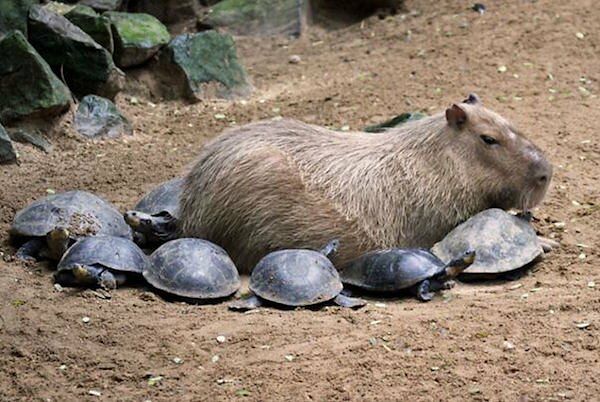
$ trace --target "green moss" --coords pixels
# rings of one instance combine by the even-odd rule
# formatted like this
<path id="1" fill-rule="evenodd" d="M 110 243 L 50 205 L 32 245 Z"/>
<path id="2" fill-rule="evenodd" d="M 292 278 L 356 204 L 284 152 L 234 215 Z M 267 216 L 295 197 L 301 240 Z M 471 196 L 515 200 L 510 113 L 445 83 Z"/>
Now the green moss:
<path id="1" fill-rule="evenodd" d="M 39 3 L 39 0 L 0 0 L 0 33 L 6 33 L 14 29 L 20 30 L 22 32 L 27 36 L 27 17 L 29 9 L 32 5 Z"/>
<path id="2" fill-rule="evenodd" d="M 170 39 L 170 35 L 166 27 L 157 19 L 149 14 L 139 13 L 108 12 L 103 15 L 109 18 L 118 34 L 121 42 L 126 47 L 130 46 L 141 47 L 153 47 L 167 44 Z"/>
<path id="3" fill-rule="evenodd" d="M 0 104 L 0 121 L 8 121 L 35 114 L 44 115 L 58 114 L 67 108 L 71 99 L 68 88 L 58 79 L 46 62 L 28 42 L 20 31 L 12 31 L 0 41 L 0 54 L 6 55 L 0 59 Z"/>
<path id="4" fill-rule="evenodd" d="M 177 36 L 168 46 L 173 61 L 185 74 L 191 91 L 197 95 L 201 92 L 203 84 L 216 81 L 220 83 L 230 92 L 247 92 L 249 87 L 245 70 L 238 61 L 235 43 L 231 35 L 219 33 L 215 31 L 207 31 L 196 34 L 185 34 Z"/>

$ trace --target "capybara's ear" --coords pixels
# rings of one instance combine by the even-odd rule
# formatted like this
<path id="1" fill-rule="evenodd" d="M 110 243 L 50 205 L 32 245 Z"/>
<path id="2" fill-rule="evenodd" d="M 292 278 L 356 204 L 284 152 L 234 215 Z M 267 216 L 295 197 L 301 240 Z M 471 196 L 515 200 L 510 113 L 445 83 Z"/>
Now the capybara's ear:
<path id="1" fill-rule="evenodd" d="M 448 124 L 452 127 L 461 128 L 466 123 L 467 119 L 467 115 L 465 111 L 459 105 L 454 104 L 449 108 L 447 109 L 445 113 Z"/>
<path id="2" fill-rule="evenodd" d="M 482 103 L 480 98 L 477 94 L 473 93 L 470 93 L 467 98 L 462 102 L 464 103 L 476 105 L 476 104 L 479 105 Z"/>

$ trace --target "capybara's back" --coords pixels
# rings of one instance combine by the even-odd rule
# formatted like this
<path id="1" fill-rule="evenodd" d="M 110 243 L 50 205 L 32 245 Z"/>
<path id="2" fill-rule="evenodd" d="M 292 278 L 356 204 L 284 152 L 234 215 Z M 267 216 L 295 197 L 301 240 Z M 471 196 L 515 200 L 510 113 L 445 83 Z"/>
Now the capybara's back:
<path id="1" fill-rule="evenodd" d="M 288 119 L 254 123 L 225 132 L 203 148 L 195 165 L 186 178 L 181 203 L 181 236 L 206 238 L 224 247 L 241 270 L 249 271 L 259 259 L 270 251 L 287 248 L 319 248 L 334 238 L 340 238 L 341 246 L 333 261 L 339 266 L 369 250 L 386 247 L 429 247 L 460 222 L 480 211 L 491 207 L 528 209 L 542 200 L 551 177 L 552 169 L 540 150 L 516 131 L 505 119 L 483 107 L 475 94 L 463 102 L 454 105 L 444 113 L 407 124 L 380 134 L 338 132 Z"/>

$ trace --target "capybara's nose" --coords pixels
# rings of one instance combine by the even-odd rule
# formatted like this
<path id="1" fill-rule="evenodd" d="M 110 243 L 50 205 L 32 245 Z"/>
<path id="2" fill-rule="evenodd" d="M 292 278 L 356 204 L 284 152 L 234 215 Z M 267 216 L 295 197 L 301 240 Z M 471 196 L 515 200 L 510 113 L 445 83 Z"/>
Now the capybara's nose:
<path id="1" fill-rule="evenodd" d="M 552 167 L 550 163 L 545 159 L 540 159 L 542 160 L 537 161 L 533 170 L 533 179 L 538 186 L 542 187 L 547 186 L 550 181 L 552 177 Z"/>

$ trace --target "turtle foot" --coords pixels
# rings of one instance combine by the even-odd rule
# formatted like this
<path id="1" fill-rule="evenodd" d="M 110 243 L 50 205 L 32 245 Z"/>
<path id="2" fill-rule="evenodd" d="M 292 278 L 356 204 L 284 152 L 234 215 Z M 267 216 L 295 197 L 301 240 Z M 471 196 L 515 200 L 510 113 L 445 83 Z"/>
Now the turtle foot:
<path id="1" fill-rule="evenodd" d="M 453 280 L 449 280 L 442 283 L 443 284 L 439 287 L 442 289 L 447 290 L 454 288 L 456 286 L 456 282 Z"/>
<path id="2" fill-rule="evenodd" d="M 230 310 L 243 312 L 244 311 L 255 309 L 261 306 L 262 304 L 261 300 L 257 296 L 253 295 L 245 299 L 243 299 L 230 303 L 228 307 Z"/>
<path id="3" fill-rule="evenodd" d="M 342 307 L 351 308 L 355 309 L 358 308 L 365 306 L 367 303 L 364 299 L 350 297 L 340 294 L 334 298 L 334 303 Z"/>
<path id="4" fill-rule="evenodd" d="M 430 283 L 427 279 L 419 284 L 416 294 L 418 299 L 425 302 L 432 300 L 434 296 L 434 292 L 431 291 L 431 288 Z"/>
<path id="5" fill-rule="evenodd" d="M 551 251 L 556 248 L 560 248 L 560 243 L 552 239 L 547 238 L 542 236 L 538 236 L 538 240 L 544 252 L 547 253 Z"/>

